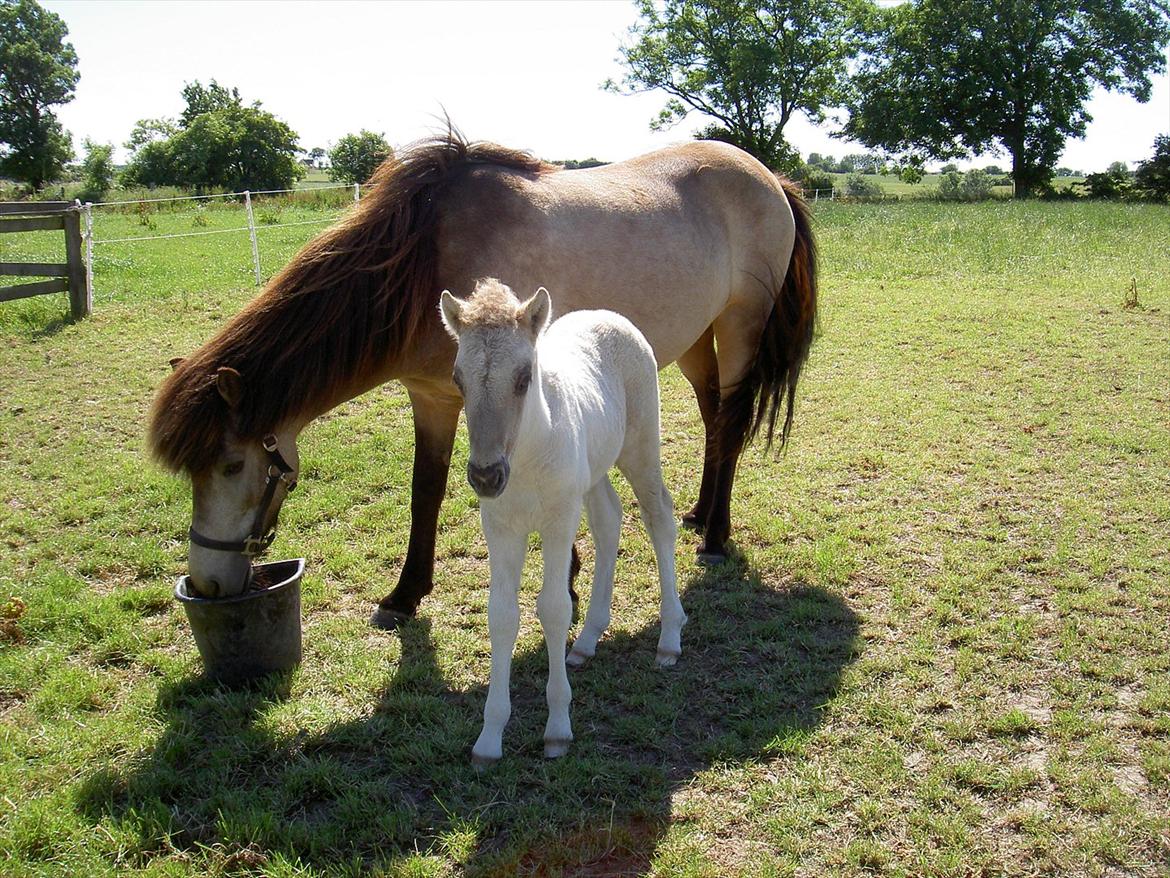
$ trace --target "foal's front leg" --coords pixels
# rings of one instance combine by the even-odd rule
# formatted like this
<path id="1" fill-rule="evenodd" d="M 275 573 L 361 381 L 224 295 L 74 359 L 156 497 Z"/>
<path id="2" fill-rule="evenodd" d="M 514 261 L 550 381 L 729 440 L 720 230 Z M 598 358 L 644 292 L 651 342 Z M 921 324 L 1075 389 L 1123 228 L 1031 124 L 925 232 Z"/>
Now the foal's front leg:
<path id="1" fill-rule="evenodd" d="M 544 568 L 542 589 L 537 600 L 537 612 L 545 637 L 548 656 L 549 674 L 546 691 L 549 711 L 544 737 L 545 757 L 554 758 L 565 755 L 573 738 L 569 712 L 571 693 L 566 666 L 566 643 L 572 615 L 572 605 L 567 585 L 574 537 L 578 527 L 581 506 L 579 500 L 573 511 L 566 510 L 541 530 Z"/>
<path id="2" fill-rule="evenodd" d="M 489 550 L 490 582 L 488 617 L 491 652 L 491 670 L 482 731 L 472 750 L 472 764 L 484 766 L 495 762 L 502 757 L 502 732 L 510 716 L 510 669 L 520 621 L 518 595 L 528 536 L 494 532 L 485 519 L 484 528 Z"/>

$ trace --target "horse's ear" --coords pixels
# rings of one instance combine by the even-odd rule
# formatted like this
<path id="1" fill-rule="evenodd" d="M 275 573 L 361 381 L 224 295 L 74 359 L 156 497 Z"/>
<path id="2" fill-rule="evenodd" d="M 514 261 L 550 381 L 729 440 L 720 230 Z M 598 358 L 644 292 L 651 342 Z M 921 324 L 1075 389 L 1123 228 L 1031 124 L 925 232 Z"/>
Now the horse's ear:
<path id="1" fill-rule="evenodd" d="M 449 334 L 457 340 L 463 328 L 462 313 L 462 303 L 446 289 L 442 291 L 440 303 L 440 315 L 443 323 Z"/>
<path id="2" fill-rule="evenodd" d="M 243 379 L 238 371 L 230 367 L 220 367 L 216 373 L 216 386 L 220 395 L 230 408 L 236 409 L 243 397 Z"/>
<path id="3" fill-rule="evenodd" d="M 519 322 L 529 330 L 534 341 L 546 327 L 550 321 L 552 312 L 551 299 L 549 292 L 542 285 L 531 298 L 521 305 L 521 311 L 519 315 Z"/>
<path id="4" fill-rule="evenodd" d="M 168 362 L 170 366 L 171 366 L 172 370 L 177 370 L 179 366 L 183 362 L 185 358 L 180 356 L 171 358 Z"/>

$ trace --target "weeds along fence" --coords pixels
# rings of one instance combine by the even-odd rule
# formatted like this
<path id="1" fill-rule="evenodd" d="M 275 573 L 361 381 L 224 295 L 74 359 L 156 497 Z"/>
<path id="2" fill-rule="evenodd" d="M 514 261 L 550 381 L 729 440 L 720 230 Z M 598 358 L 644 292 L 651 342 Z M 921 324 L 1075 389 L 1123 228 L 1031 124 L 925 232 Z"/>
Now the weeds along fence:
<path id="1" fill-rule="evenodd" d="M 89 202 L 79 205 L 83 218 L 87 268 L 92 278 L 96 265 L 100 271 L 100 249 L 105 245 L 130 245 L 167 240 L 247 233 L 250 239 L 253 275 L 257 286 L 263 283 L 261 244 L 264 230 L 275 227 L 324 226 L 335 221 L 350 203 L 359 201 L 369 186 L 343 184 L 302 189 L 280 189 L 98 202 Z M 136 217 L 144 234 L 116 234 L 104 238 L 100 233 L 100 218 L 103 214 Z M 190 215 L 195 230 L 158 233 L 160 220 L 177 214 Z M 304 207 L 321 211 L 321 215 L 310 219 L 287 221 L 280 219 L 280 212 L 289 207 Z M 209 228 L 212 216 L 227 212 L 234 218 L 236 209 L 240 211 L 238 222 L 225 228 Z M 95 233 L 95 216 L 99 221 Z"/>

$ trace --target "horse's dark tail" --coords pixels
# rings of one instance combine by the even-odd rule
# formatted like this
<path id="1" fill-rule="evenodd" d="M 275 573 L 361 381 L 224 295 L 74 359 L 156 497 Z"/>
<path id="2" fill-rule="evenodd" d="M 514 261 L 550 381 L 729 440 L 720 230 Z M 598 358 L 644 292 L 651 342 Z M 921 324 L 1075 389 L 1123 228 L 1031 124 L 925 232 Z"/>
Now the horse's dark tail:
<path id="1" fill-rule="evenodd" d="M 774 306 L 762 332 L 754 362 L 738 387 L 721 401 L 717 429 L 720 454 L 734 456 L 763 430 L 767 448 L 774 440 L 776 423 L 782 407 L 785 411 L 780 433 L 781 448 L 787 442 L 793 419 L 796 387 L 813 339 L 817 300 L 817 255 L 809 208 L 793 184 L 780 180 L 794 215 L 795 235 L 793 251 L 783 283 L 777 288 L 774 276 L 766 281 L 773 290 Z"/>

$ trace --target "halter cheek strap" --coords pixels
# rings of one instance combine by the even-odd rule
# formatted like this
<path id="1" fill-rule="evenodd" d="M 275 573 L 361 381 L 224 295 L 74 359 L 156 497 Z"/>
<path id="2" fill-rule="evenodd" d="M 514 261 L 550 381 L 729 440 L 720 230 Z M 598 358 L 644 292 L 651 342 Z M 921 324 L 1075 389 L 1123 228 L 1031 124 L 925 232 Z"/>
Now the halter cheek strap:
<path id="1" fill-rule="evenodd" d="M 275 536 L 275 526 L 264 533 L 264 524 L 279 484 L 285 484 L 287 494 L 295 489 L 297 483 L 293 469 L 280 452 L 275 435 L 270 434 L 264 437 L 262 444 L 269 457 L 269 462 L 265 484 L 265 492 L 257 509 L 250 535 L 242 541 L 227 541 L 212 539 L 197 532 L 193 526 L 189 529 L 189 538 L 193 544 L 213 550 L 240 553 L 250 558 L 260 555 L 268 548 Z"/>

